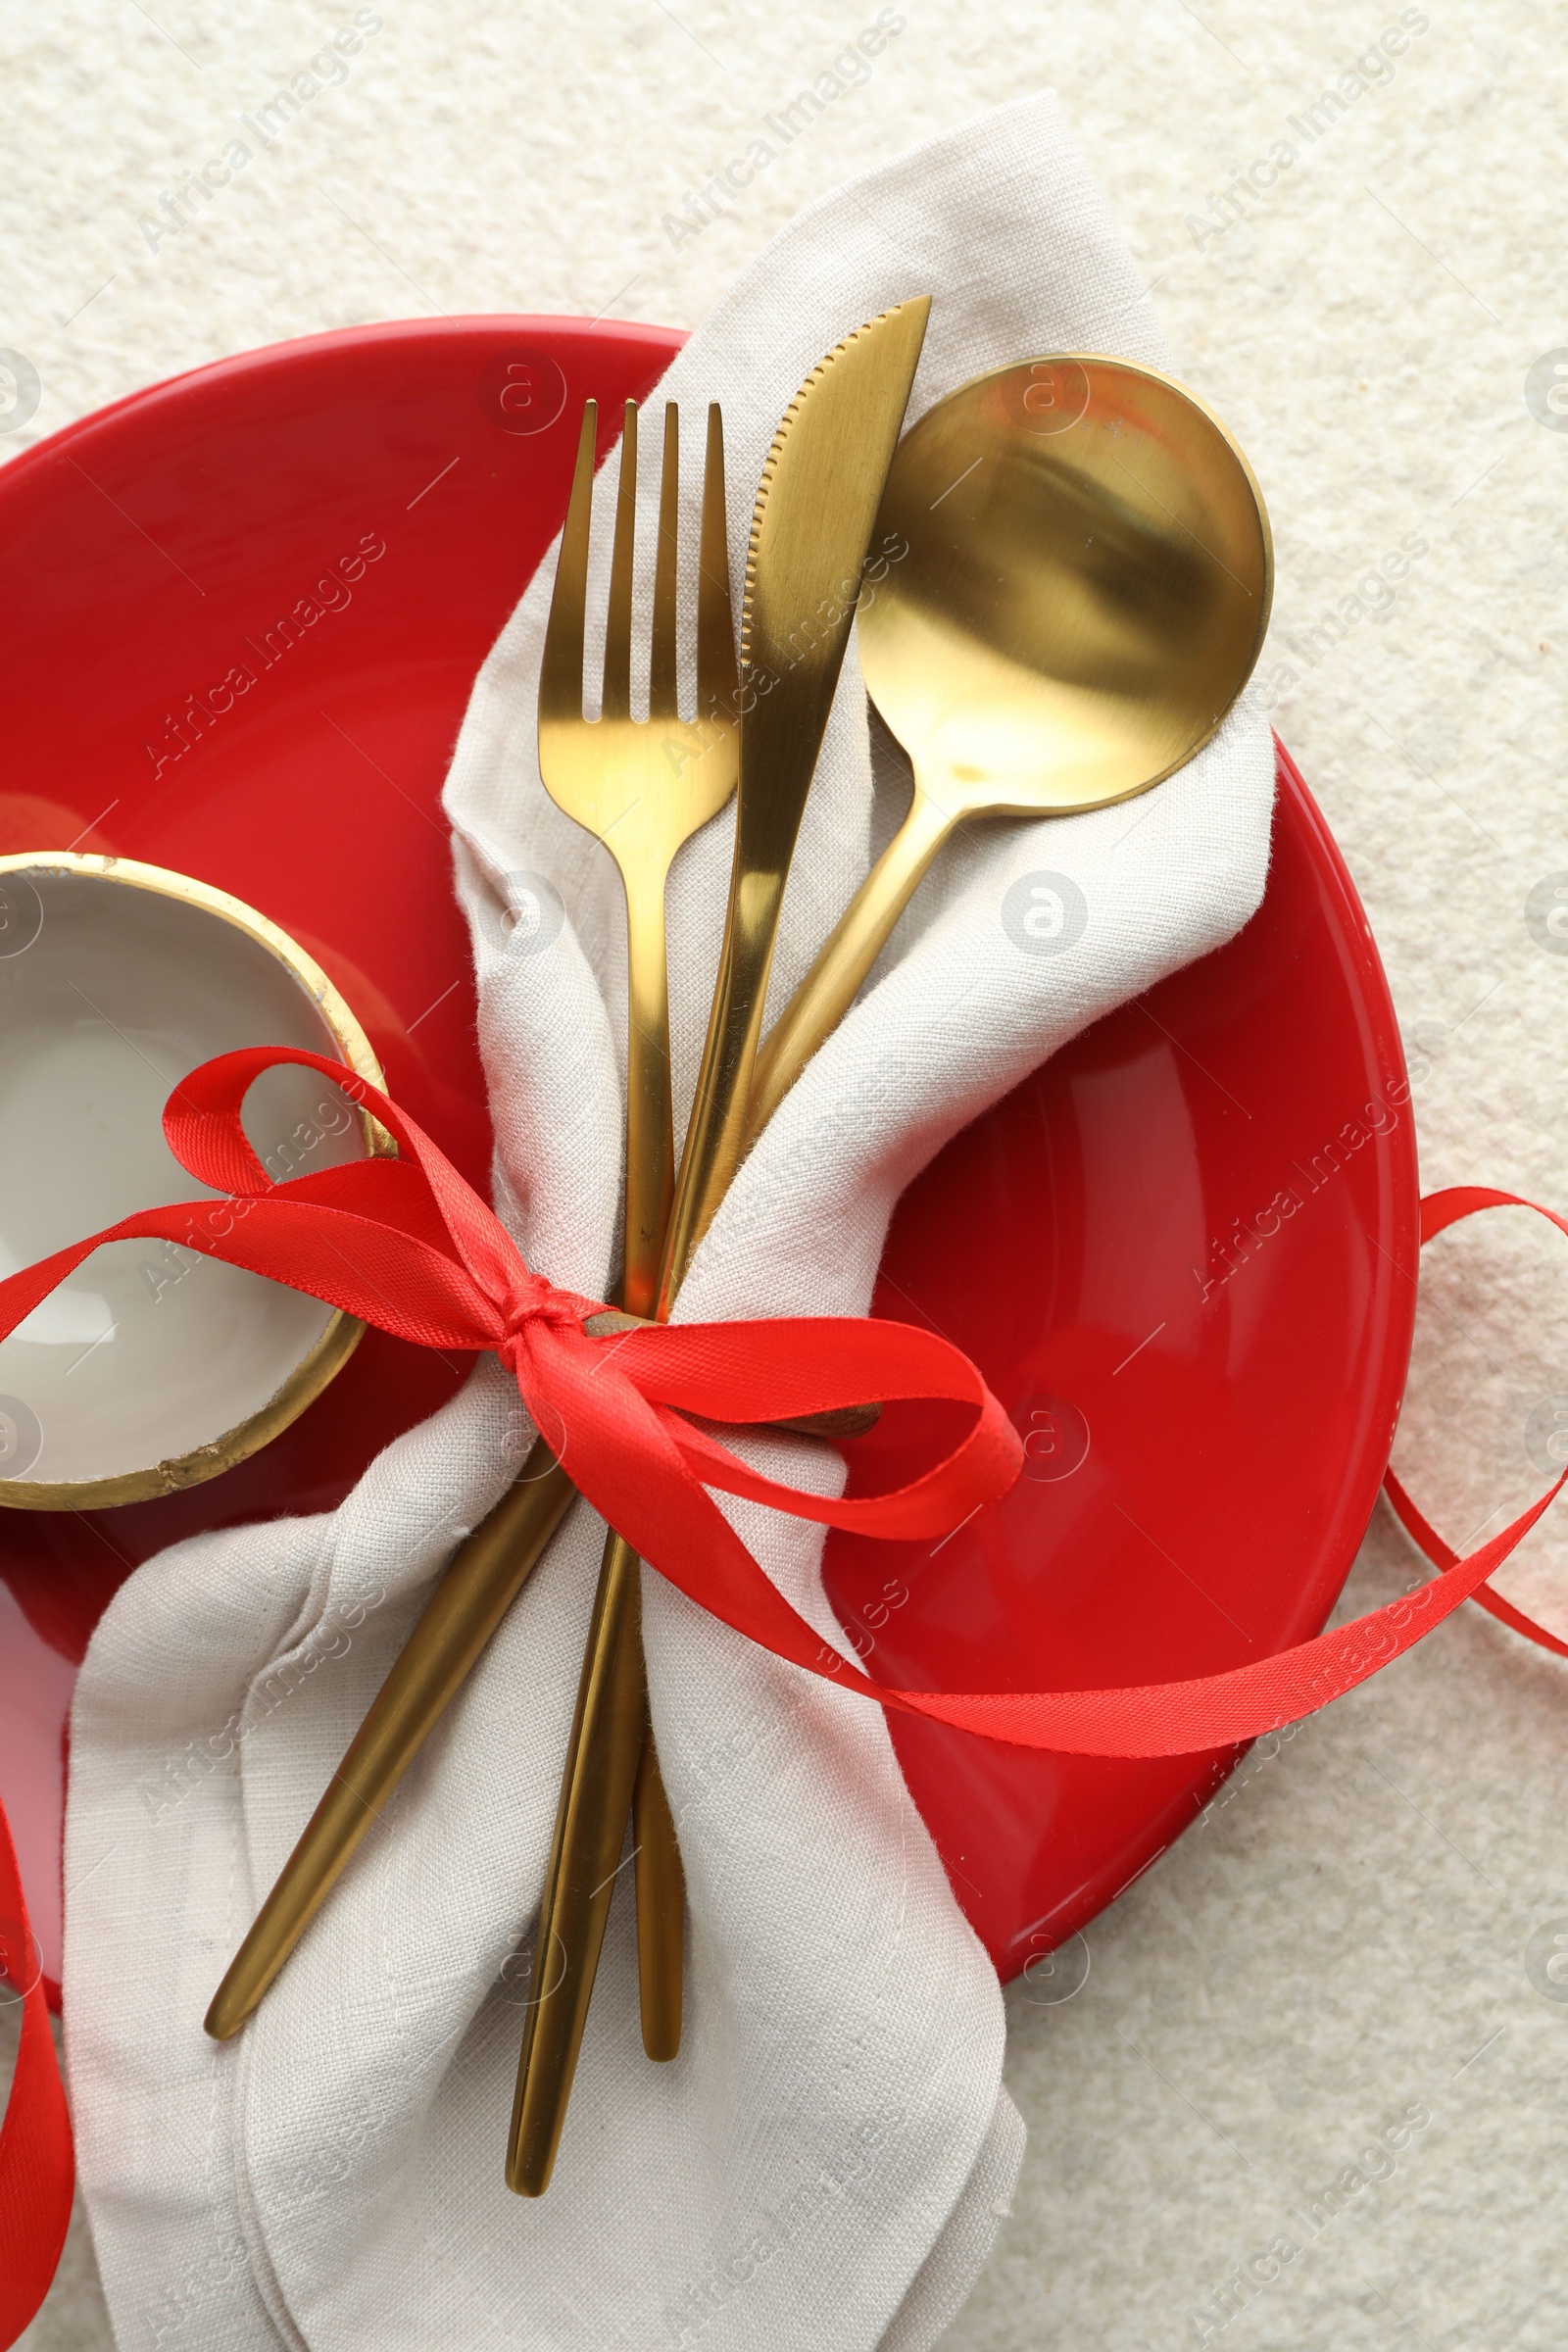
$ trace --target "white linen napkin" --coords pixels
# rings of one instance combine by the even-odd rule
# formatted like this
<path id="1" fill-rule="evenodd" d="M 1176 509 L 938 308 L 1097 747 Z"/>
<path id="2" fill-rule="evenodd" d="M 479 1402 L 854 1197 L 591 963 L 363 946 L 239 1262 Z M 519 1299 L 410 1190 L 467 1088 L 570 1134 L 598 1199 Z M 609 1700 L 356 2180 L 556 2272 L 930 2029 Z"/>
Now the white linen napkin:
<path id="1" fill-rule="evenodd" d="M 447 1409 L 390 1448 L 336 1514 L 189 1541 L 144 1566 L 121 1592 L 94 1639 L 75 1700 L 67 1860 L 66 2014 L 82 2180 L 120 2343 L 220 2352 L 477 2352 L 482 2347 L 925 2352 L 966 2296 L 1012 2188 L 1023 2130 L 1001 2085 L 1001 1992 L 906 1792 L 879 1710 L 765 1656 L 645 1571 L 647 1648 L 660 1748 L 691 1891 L 686 2042 L 667 2069 L 641 2055 L 630 1893 L 617 1895 L 555 2182 L 537 2204 L 512 2198 L 501 2172 L 534 1928 L 602 1530 L 581 1505 L 255 2021 L 225 2048 L 203 2038 L 204 2007 L 453 1543 L 501 1492 L 532 1433 L 491 1362 Z M 1066 821 L 983 828 L 943 855 L 853 1015 L 805 1074 L 745 1167 L 692 1266 L 681 1317 L 864 1312 L 894 1200 L 941 1144 L 1090 1020 L 1233 934 L 1261 897 L 1274 775 L 1267 726 L 1250 702 L 1198 760 L 1144 801 Z M 1140 282 L 1050 97 L 1011 106 L 861 177 L 803 214 L 760 257 L 679 356 L 663 386 L 687 421 L 682 525 L 695 543 L 705 403 L 723 399 L 737 601 L 751 498 L 777 417 L 811 364 L 852 326 L 913 293 L 936 297 L 910 416 L 985 367 L 1061 347 L 1168 359 Z M 476 959 L 501 1203 L 533 1265 L 597 1296 L 613 1276 L 620 1174 L 625 977 L 620 886 L 606 853 L 552 808 L 537 778 L 533 705 L 553 564 L 547 561 L 479 675 L 446 791 Z M 788 891 L 772 1004 L 795 984 L 898 814 L 899 761 L 883 747 L 875 763 L 852 647 Z M 715 963 L 731 849 L 727 815 L 682 853 L 669 902 L 678 1116 L 690 1101 Z M 819 1531 L 736 1504 L 746 1540 L 827 1639 L 841 1641 L 818 1588 Z M 1043 875 L 1072 920 L 1042 945 L 1002 915 L 1009 885 Z M 827 1449 L 758 1441 L 800 1480 L 839 1475 Z"/>

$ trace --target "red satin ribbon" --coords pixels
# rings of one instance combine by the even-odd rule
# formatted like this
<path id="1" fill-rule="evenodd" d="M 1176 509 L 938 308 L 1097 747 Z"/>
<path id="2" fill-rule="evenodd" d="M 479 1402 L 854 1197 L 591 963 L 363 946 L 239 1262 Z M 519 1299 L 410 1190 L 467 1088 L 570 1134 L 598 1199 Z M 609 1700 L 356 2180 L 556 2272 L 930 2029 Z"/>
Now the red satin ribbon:
<path id="1" fill-rule="evenodd" d="M 1533 1209 L 1568 1236 L 1568 1223 L 1551 1211 L 1510 1194 L 1475 1187 L 1454 1187 L 1427 1197 L 1421 1203 L 1420 1241 L 1422 1246 L 1451 1225 L 1488 1208 L 1515 1205 Z M 1426 1520 L 1391 1468 L 1383 1480 L 1392 1507 L 1413 1542 L 1441 1571 L 1462 1573 L 1469 1567 Z M 1558 1656 L 1568 1658 L 1568 1645 L 1500 1595 L 1490 1591 L 1484 1582 L 1470 1591 L 1469 1596 L 1501 1623 Z M 1504 1533 L 1517 1541 L 1556 1496 L 1568 1475 L 1568 1469 L 1535 1508 Z"/>
<path id="2" fill-rule="evenodd" d="M 0 1808 L 0 1967 L 24 1997 L 20 2046 L 0 2138 L 0 2346 L 10 2347 L 31 2322 L 53 2279 L 71 2217 L 74 2178 L 71 2128 L 20 1871 L 4 1809 Z"/>
<path id="3" fill-rule="evenodd" d="M 656 1327 L 593 1338 L 582 1327 L 600 1303 L 559 1291 L 528 1269 L 504 1227 L 411 1119 L 337 1064 L 304 1053 L 265 1048 L 219 1057 L 187 1078 L 165 1108 L 166 1137 L 185 1168 L 229 1197 L 142 1212 L 0 1283 L 1 1338 L 95 1249 L 111 1240 L 159 1236 L 271 1277 L 424 1346 L 494 1350 L 513 1370 L 531 1414 L 592 1504 L 650 1562 L 698 1603 L 773 1653 L 886 1705 L 1015 1744 L 1109 1756 L 1172 1756 L 1242 1742 L 1302 1717 L 1378 1672 L 1472 1595 L 1517 1630 L 1565 1656 L 1568 1646 L 1481 1588 L 1560 1492 L 1568 1473 L 1503 1532 L 1461 1561 L 1429 1527 L 1391 1471 L 1387 1489 L 1401 1521 L 1445 1573 L 1417 1592 L 1304 1643 L 1233 1671 L 1181 1682 L 1095 1691 L 972 1693 L 894 1691 L 824 1644 L 771 1584 L 704 1490 L 712 1486 L 827 1524 L 894 1538 L 943 1534 L 1008 1490 L 1022 1461 L 1019 1440 L 972 1364 L 946 1342 L 906 1325 L 850 1318 Z M 830 1501 L 760 1476 L 684 1415 L 745 1425 L 864 1402 L 920 1397 L 974 1404 L 975 1425 L 950 1454 L 904 1489 Z M 373 1111 L 408 1152 L 273 1185 L 244 1137 L 239 1115 L 246 1090 L 263 1069 L 288 1061 L 321 1071 Z M 49 2285 L 70 2203 L 70 2153 L 61 2095 L 20 2070 L 0 2148 L 0 2218 L 25 2210 L 32 2234 L 14 2306 L 24 2325 Z M 1487 1206 L 1533 1205 L 1501 1193 L 1459 1187 L 1423 1203 L 1421 1241 Z M 13 2309 L 0 2302 L 0 2347 L 14 2341 Z"/>

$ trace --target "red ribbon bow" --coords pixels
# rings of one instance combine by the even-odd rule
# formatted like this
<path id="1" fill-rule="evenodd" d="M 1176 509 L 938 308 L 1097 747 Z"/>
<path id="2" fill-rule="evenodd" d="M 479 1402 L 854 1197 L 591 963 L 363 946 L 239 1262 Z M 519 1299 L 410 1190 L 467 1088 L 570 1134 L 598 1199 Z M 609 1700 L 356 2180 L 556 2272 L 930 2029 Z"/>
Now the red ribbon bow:
<path id="1" fill-rule="evenodd" d="M 902 1323 L 849 1317 L 654 1326 L 591 1336 L 582 1326 L 604 1303 L 557 1288 L 530 1269 L 499 1219 L 411 1118 L 338 1063 L 302 1051 L 263 1048 L 231 1053 L 201 1065 L 171 1096 L 163 1117 L 169 1147 L 188 1172 L 227 1196 L 141 1210 L 0 1282 L 0 1339 L 101 1245 L 127 1238 L 161 1237 L 302 1290 L 402 1338 L 434 1348 L 495 1351 L 513 1372 L 531 1416 L 585 1496 L 645 1559 L 724 1621 L 810 1670 L 845 1675 L 845 1664 L 782 1598 L 705 1490 L 714 1487 L 825 1524 L 897 1539 L 944 1535 L 1011 1487 L 1023 1459 L 1019 1438 L 972 1362 L 945 1339 Z M 961 1402 L 977 1411 L 971 1430 L 942 1460 L 904 1488 L 854 1499 L 831 1500 L 762 1476 L 686 1415 L 740 1425 L 785 1420 L 848 1405 L 921 1397 Z M 408 1157 L 368 1158 L 275 1185 L 249 1145 L 239 1115 L 250 1084 L 276 1064 L 297 1064 L 330 1077 L 391 1132 Z"/>
<path id="2" fill-rule="evenodd" d="M 0 1339 L 101 1244 L 144 1235 L 172 1240 L 310 1293 L 398 1336 L 429 1347 L 495 1350 L 513 1371 L 531 1415 L 586 1497 L 641 1555 L 701 1606 L 778 1656 L 884 1704 L 1014 1744 L 1107 1756 L 1171 1756 L 1248 1740 L 1314 1711 L 1403 1652 L 1481 1587 L 1554 1497 L 1557 1487 L 1495 1538 L 1416 1593 L 1304 1643 L 1223 1674 L 1102 1691 L 901 1692 L 863 1674 L 824 1642 L 777 1592 L 705 1490 L 712 1487 L 828 1525 L 892 1539 L 944 1535 L 1010 1488 L 1022 1460 L 1018 1437 L 971 1361 L 940 1336 L 890 1320 L 816 1317 L 652 1327 L 592 1336 L 582 1327 L 604 1304 L 556 1288 L 528 1268 L 501 1222 L 411 1118 L 337 1062 L 278 1047 L 231 1053 L 200 1066 L 172 1096 L 163 1115 L 167 1140 L 182 1166 L 228 1197 L 144 1210 L 0 1282 Z M 972 1404 L 977 1418 L 961 1444 L 910 1484 L 879 1494 L 833 1501 L 761 1476 L 685 1415 L 736 1425 L 779 1421 L 860 1403 L 920 1398 Z M 239 1119 L 247 1089 L 265 1069 L 287 1062 L 321 1071 L 380 1120 L 410 1156 L 365 1160 L 274 1185 L 249 1145 Z M 1422 1240 L 1483 1207 L 1517 1204 L 1509 1195 L 1463 1188 L 1424 1202 Z M 1391 1476 L 1396 1507 L 1432 1557 L 1438 1543 Z M 1489 1594 L 1494 1613 L 1554 1648 L 1554 1640 Z"/>

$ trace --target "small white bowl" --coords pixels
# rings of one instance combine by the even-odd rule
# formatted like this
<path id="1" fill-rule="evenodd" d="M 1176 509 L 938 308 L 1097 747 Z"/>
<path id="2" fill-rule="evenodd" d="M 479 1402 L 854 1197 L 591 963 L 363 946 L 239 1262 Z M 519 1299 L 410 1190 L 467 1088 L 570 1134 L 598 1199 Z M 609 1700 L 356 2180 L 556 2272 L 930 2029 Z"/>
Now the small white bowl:
<path id="1" fill-rule="evenodd" d="M 49 853 L 0 858 L 0 1274 L 8 1274 L 140 1208 L 214 1195 L 180 1168 L 162 1136 L 162 1109 L 175 1083 L 214 1054 L 245 1046 L 290 1045 L 331 1056 L 379 1087 L 381 1069 L 353 1013 L 319 968 L 274 924 L 228 895 L 170 871 L 122 859 Z M 290 1423 L 340 1369 L 362 1334 L 359 1322 L 297 1291 L 166 1243 L 131 1240 L 100 1249 L 0 1346 L 0 1506 L 75 1509 L 137 1501 L 202 1482 L 247 1457 Z M 298 1067 L 267 1072 L 249 1094 L 243 1121 L 254 1150 L 278 1179 L 390 1150 L 389 1139 L 329 1081 Z"/>

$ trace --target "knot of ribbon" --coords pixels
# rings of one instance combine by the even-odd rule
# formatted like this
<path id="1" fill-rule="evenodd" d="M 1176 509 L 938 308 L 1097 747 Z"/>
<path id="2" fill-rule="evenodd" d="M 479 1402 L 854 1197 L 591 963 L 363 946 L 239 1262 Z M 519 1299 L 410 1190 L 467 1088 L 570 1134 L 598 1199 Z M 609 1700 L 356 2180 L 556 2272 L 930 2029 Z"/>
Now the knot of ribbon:
<path id="1" fill-rule="evenodd" d="M 502 1331 L 495 1350 L 515 1374 L 526 1355 L 529 1333 L 535 1325 L 554 1332 L 582 1327 L 591 1316 L 607 1311 L 605 1303 L 558 1289 L 520 1264 L 519 1268 L 526 1281 L 519 1281 L 502 1303 Z"/>

